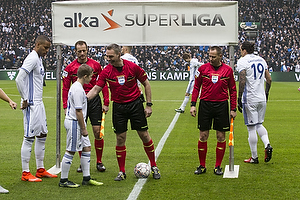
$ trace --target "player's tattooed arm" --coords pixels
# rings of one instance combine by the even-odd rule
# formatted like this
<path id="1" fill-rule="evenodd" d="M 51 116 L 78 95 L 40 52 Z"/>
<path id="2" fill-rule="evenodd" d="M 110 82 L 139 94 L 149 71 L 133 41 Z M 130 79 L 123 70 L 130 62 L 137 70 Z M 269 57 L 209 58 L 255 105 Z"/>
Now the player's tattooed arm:
<path id="1" fill-rule="evenodd" d="M 239 87 L 238 98 L 241 98 L 245 88 L 246 80 L 246 70 L 242 70 L 239 74 Z"/>

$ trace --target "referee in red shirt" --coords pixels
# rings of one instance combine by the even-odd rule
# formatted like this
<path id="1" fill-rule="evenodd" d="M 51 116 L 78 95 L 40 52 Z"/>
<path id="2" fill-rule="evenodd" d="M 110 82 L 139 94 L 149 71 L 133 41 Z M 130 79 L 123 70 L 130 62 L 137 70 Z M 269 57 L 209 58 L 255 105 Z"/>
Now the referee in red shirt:
<path id="1" fill-rule="evenodd" d="M 201 88 L 200 102 L 198 112 L 198 128 L 200 131 L 200 137 L 198 143 L 198 153 L 200 165 L 194 173 L 197 174 L 201 174 L 206 172 L 207 140 L 209 136 L 209 132 L 213 122 L 213 129 L 216 130 L 217 141 L 216 152 L 216 161 L 214 171 L 215 175 L 222 175 L 223 173 L 222 169 L 220 166 L 224 156 L 226 147 L 225 132 L 230 130 L 230 117 L 235 118 L 236 116 L 237 94 L 234 76 L 232 68 L 222 62 L 222 51 L 220 47 L 216 46 L 212 46 L 209 51 L 209 62 L 201 66 L 196 73 L 195 78 L 195 84 L 193 89 L 190 113 L 194 118 L 196 115 L 196 103 Z M 230 94 L 230 115 L 229 112 L 229 106 L 228 102 L 229 96 Z"/>
<path id="2" fill-rule="evenodd" d="M 111 92 L 111 99 L 113 102 L 113 112 L 112 116 L 114 131 L 116 134 L 117 143 L 116 148 L 116 154 L 120 172 L 114 180 L 119 181 L 126 179 L 125 167 L 126 149 L 126 145 L 125 147 L 128 120 L 130 119 L 132 130 L 136 130 L 143 143 L 145 151 L 150 161 L 153 177 L 155 179 L 160 179 L 160 172 L 156 165 L 155 158 L 154 144 L 148 132 L 148 126 L 146 118 L 151 116 L 152 112 L 151 93 L 151 87 L 144 70 L 134 63 L 121 58 L 121 47 L 116 44 L 110 44 L 107 48 L 106 53 L 107 61 L 110 63 L 105 67 L 100 75 L 96 84 L 93 88 L 87 95 L 88 99 L 92 98 L 100 92 L 107 82 Z M 137 80 L 141 82 L 145 89 L 146 101 L 147 101 L 145 109 L 140 98 L 140 91 L 138 87 Z"/>

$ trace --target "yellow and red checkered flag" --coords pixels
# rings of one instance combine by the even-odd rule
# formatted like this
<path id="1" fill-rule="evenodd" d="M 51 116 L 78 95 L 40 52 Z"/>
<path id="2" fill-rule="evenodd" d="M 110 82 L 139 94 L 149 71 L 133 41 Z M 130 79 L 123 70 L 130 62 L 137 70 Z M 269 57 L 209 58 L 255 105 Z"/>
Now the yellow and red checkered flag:
<path id="1" fill-rule="evenodd" d="M 106 116 L 105 111 L 103 111 L 102 116 L 102 118 L 100 130 L 100 138 L 101 140 L 104 135 L 104 131 L 105 119 L 105 114 Z"/>
<path id="2" fill-rule="evenodd" d="M 229 145 L 230 146 L 234 146 L 234 142 L 233 131 L 233 118 L 231 118 L 230 127 L 229 142 L 228 146 Z"/>

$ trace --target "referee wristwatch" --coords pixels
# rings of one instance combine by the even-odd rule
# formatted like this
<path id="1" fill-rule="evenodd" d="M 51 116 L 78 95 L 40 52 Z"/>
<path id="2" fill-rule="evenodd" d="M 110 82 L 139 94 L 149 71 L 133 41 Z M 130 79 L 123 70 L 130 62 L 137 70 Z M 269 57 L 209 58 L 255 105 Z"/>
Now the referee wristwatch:
<path id="1" fill-rule="evenodd" d="M 237 110 L 237 108 L 233 109 L 232 111 L 236 112 Z"/>
<path id="2" fill-rule="evenodd" d="M 153 104 L 154 103 L 148 102 L 147 101 L 146 106 L 147 106 L 151 107 Z"/>

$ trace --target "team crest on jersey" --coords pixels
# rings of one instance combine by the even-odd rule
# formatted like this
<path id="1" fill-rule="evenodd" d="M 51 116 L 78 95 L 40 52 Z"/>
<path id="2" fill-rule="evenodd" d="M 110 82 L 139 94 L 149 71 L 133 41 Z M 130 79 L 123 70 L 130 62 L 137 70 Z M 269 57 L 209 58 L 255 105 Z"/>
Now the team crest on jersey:
<path id="1" fill-rule="evenodd" d="M 43 67 L 41 67 L 40 69 L 40 73 L 43 77 L 45 74 Z"/>
<path id="2" fill-rule="evenodd" d="M 212 81 L 213 83 L 217 83 L 218 81 L 218 76 L 214 75 L 212 75 Z"/>
<path id="3" fill-rule="evenodd" d="M 124 75 L 116 77 L 118 78 L 118 82 L 120 85 L 124 85 L 125 81 L 125 76 Z"/>

